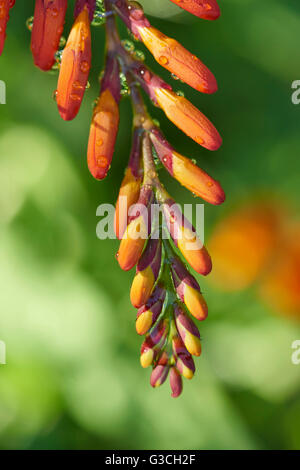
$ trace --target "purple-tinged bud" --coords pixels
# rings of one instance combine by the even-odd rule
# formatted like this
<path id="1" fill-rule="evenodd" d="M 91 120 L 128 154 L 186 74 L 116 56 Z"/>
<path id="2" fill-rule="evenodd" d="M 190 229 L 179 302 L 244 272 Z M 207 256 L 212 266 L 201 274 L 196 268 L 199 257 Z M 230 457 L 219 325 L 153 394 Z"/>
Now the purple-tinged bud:
<path id="1" fill-rule="evenodd" d="M 133 34 L 135 38 L 141 40 L 139 29 L 141 27 L 150 27 L 150 24 L 148 20 L 145 16 L 142 8 L 137 2 L 123 1 L 113 0 L 115 10 L 127 27 Z"/>
<path id="2" fill-rule="evenodd" d="M 175 319 L 177 329 L 180 336 L 185 346 L 189 353 L 196 356 L 200 356 L 201 352 L 200 334 L 197 327 L 180 306 L 177 303 L 174 307 Z"/>
<path id="3" fill-rule="evenodd" d="M 117 256 L 118 261 L 121 268 L 126 271 L 132 269 L 137 263 L 143 251 L 146 240 L 147 240 L 151 230 L 151 224 L 150 207 L 154 197 L 153 191 L 151 185 L 143 185 L 140 192 L 139 198 L 137 203 L 129 209 L 129 216 L 128 218 L 129 222 L 122 239 Z"/>
<path id="4" fill-rule="evenodd" d="M 172 367 L 170 371 L 169 380 L 170 382 L 170 386 L 172 391 L 172 395 L 170 395 L 174 398 L 177 398 L 182 392 L 183 385 L 182 383 L 182 379 L 180 374 L 175 367 Z"/>
<path id="5" fill-rule="evenodd" d="M 178 295 L 181 300 L 186 306 L 192 315 L 198 320 L 204 320 L 207 316 L 208 312 L 207 305 L 201 293 L 199 284 L 193 276 L 189 272 L 181 261 L 175 256 L 171 261 L 171 272 L 175 288 Z"/>
<path id="6" fill-rule="evenodd" d="M 136 328 L 138 334 L 143 335 L 147 333 L 157 320 L 162 310 L 163 305 L 166 293 L 165 289 L 162 286 L 158 285 L 155 289 L 153 293 L 145 305 L 140 308 L 137 313 Z"/>
<path id="7" fill-rule="evenodd" d="M 197 236 L 197 234 L 193 226 L 184 216 L 178 205 L 177 205 L 173 199 L 169 198 L 163 205 L 163 211 L 168 229 L 175 244 L 179 249 L 187 261 L 199 274 L 206 275 L 211 271 L 212 266 L 211 259 L 206 249 L 201 241 Z"/>
<path id="8" fill-rule="evenodd" d="M 181 375 L 187 379 L 192 379 L 194 375 L 195 371 L 195 365 L 193 359 L 190 355 L 191 354 L 181 354 L 177 357 L 176 362 L 176 366 Z"/>
<path id="9" fill-rule="evenodd" d="M 169 367 L 167 366 L 161 365 L 157 365 L 153 370 L 151 374 L 150 381 L 151 386 L 155 388 L 158 387 L 164 383 L 167 378 L 169 371 Z"/>
<path id="10" fill-rule="evenodd" d="M 140 360 L 141 364 L 144 368 L 148 367 L 159 354 L 165 345 L 169 329 L 169 323 L 166 319 L 162 319 L 153 329 L 146 338 L 141 347 L 141 355 Z"/>
<path id="11" fill-rule="evenodd" d="M 130 294 L 131 301 L 134 307 L 138 308 L 145 304 L 149 298 L 159 273 L 161 264 L 161 257 L 162 245 L 160 239 L 151 239 L 148 242 L 143 254 L 138 263 L 136 271 L 136 275 L 133 281 Z"/>
<path id="12" fill-rule="evenodd" d="M 78 16 L 85 6 L 87 7 L 89 14 L 90 21 L 94 20 L 93 19 L 95 9 L 96 5 L 96 0 L 77 0 L 76 3 L 74 11 L 74 14 L 75 18 Z"/>

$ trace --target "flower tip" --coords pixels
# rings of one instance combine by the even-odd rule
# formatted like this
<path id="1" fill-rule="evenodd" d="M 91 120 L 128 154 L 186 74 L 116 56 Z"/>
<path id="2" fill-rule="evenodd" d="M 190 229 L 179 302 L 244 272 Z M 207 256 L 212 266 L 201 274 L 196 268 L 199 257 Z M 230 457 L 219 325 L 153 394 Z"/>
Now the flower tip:
<path id="1" fill-rule="evenodd" d="M 150 295 L 155 282 L 155 277 L 154 279 L 153 271 L 149 265 L 144 271 L 137 272 L 137 273 L 133 281 L 130 293 L 130 297 L 132 305 L 136 308 L 139 308 L 146 303 Z"/>
<path id="2" fill-rule="evenodd" d="M 93 113 L 88 144 L 87 159 L 89 171 L 95 179 L 101 180 L 105 178 L 110 167 L 112 161 L 119 124 L 119 111 L 118 104 L 114 98 L 110 90 L 108 89 L 102 92 Z"/>
<path id="3" fill-rule="evenodd" d="M 77 17 L 69 35 L 68 40 L 63 52 L 58 81 L 56 99 L 59 113 L 63 120 L 68 121 L 74 119 L 78 113 L 80 108 L 85 91 L 88 79 L 91 63 L 91 36 L 89 16 L 86 6 Z"/>

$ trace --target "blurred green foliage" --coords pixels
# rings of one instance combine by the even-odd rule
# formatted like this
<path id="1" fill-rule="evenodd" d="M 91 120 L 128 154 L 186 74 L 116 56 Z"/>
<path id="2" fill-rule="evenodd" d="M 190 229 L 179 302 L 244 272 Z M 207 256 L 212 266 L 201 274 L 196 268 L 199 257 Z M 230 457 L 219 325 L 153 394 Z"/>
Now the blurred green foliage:
<path id="1" fill-rule="evenodd" d="M 60 120 L 52 95 L 58 75 L 34 69 L 29 49 L 30 35 L 24 23 L 33 13 L 33 0 L 16 3 L 11 13 L 4 53 L 0 60 L 0 79 L 7 83 L 7 105 L 0 105 L 0 205 L 1 243 L 0 262 L 1 296 L 0 337 L 7 345 L 7 365 L 0 366 L 0 448 L 199 449 L 266 449 L 300 448 L 300 367 L 291 363 L 291 343 L 300 337 L 299 325 L 279 315 L 275 316 L 256 300 L 251 290 L 237 294 L 218 293 L 204 279 L 199 280 L 210 308 L 210 317 L 201 327 L 204 354 L 197 362 L 197 373 L 194 380 L 185 384 L 183 396 L 172 400 L 167 386 L 154 390 L 149 386 L 149 371 L 142 370 L 139 364 L 140 337 L 135 334 L 135 311 L 130 305 L 129 290 L 132 273 L 121 272 L 114 257 L 118 245 L 116 240 L 99 241 L 96 237 L 96 208 L 101 202 L 114 203 L 130 150 L 130 102 L 125 98 L 121 104 L 121 124 L 115 156 L 108 178 L 100 183 L 92 179 L 87 170 L 85 154 L 93 101 L 98 93 L 97 77 L 103 64 L 104 31 L 101 27 L 93 29 L 93 69 L 91 84 L 78 117 L 69 124 Z M 220 0 L 223 15 L 216 23 L 198 20 L 184 13 L 168 19 L 161 17 L 172 15 L 176 7 L 166 0 L 143 0 L 143 4 L 154 15 L 153 24 L 197 54 L 215 72 L 220 89 L 214 97 L 201 95 L 178 82 L 172 82 L 217 125 L 225 141 L 220 152 L 212 153 L 198 147 L 165 119 L 158 108 L 151 111 L 174 146 L 181 152 L 196 159 L 200 165 L 222 183 L 227 193 L 227 202 L 221 207 L 205 207 L 207 238 L 215 222 L 229 212 L 241 198 L 263 191 L 276 194 L 294 209 L 299 207 L 299 179 L 300 161 L 299 108 L 291 103 L 291 82 L 300 78 L 298 38 L 300 27 L 299 0 Z M 182 203 L 194 201 L 192 197 L 162 172 L 162 176 L 173 196 Z M 169 74 L 161 70 L 146 51 L 147 62 L 169 80 Z M 71 26 L 72 12 L 70 7 L 66 30 Z"/>

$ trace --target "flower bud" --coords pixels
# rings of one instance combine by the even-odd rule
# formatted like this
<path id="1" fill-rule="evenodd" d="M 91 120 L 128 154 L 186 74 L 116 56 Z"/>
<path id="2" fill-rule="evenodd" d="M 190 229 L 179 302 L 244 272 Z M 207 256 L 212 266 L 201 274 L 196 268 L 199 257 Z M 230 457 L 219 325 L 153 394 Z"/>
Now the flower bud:
<path id="1" fill-rule="evenodd" d="M 151 386 L 155 388 L 158 387 L 164 383 L 167 378 L 169 371 L 169 367 L 167 366 L 161 365 L 157 365 L 153 370 L 151 374 L 150 381 Z"/>
<path id="2" fill-rule="evenodd" d="M 183 385 L 182 384 L 182 379 L 179 372 L 178 371 L 175 367 L 172 367 L 170 370 L 169 380 L 170 382 L 170 386 L 172 391 L 172 395 L 170 395 L 174 398 L 177 398 L 182 392 Z"/>
<path id="3" fill-rule="evenodd" d="M 177 329 L 180 336 L 186 348 L 191 355 L 200 356 L 201 352 L 200 334 L 197 328 L 193 322 L 185 313 L 181 307 L 178 304 L 174 306 L 175 320 Z"/>
<path id="4" fill-rule="evenodd" d="M 132 304 L 134 307 L 138 308 L 145 304 L 149 298 L 159 273 L 161 264 L 161 252 L 162 248 L 160 239 L 150 239 L 144 252 L 138 263 L 135 277 L 131 289 L 130 296 Z"/>
<path id="5" fill-rule="evenodd" d="M 172 199 L 168 199 L 163 205 L 163 211 L 166 221 L 168 229 L 175 244 L 179 249 L 184 257 L 191 266 L 196 271 L 200 274 L 205 275 L 209 274 L 212 268 L 211 259 L 206 249 L 198 238 L 195 230 L 191 223 L 185 218 L 177 204 Z"/>
<path id="6" fill-rule="evenodd" d="M 218 132 L 211 122 L 194 106 L 189 101 L 183 97 L 178 95 L 172 91 L 165 88 L 156 88 L 155 93 L 158 104 L 163 110 L 170 121 L 172 122 L 187 135 L 199 144 L 210 150 L 216 150 L 222 145 L 222 140 Z"/>
<path id="7" fill-rule="evenodd" d="M 154 27 L 140 27 L 139 31 L 141 38 L 145 45 L 151 52 L 158 63 L 189 85 L 199 91 L 206 93 L 214 93 L 217 89 L 216 79 L 209 69 L 195 56 L 182 46 L 179 42 L 174 39 L 170 38 L 162 33 Z"/>
<path id="8" fill-rule="evenodd" d="M 165 289 L 158 285 L 155 289 L 153 293 L 145 305 L 140 308 L 137 313 L 136 328 L 137 333 L 141 335 L 146 334 L 155 323 L 161 313 L 166 293 Z"/>
<path id="9" fill-rule="evenodd" d="M 147 336 L 141 347 L 141 351 L 140 362 L 143 368 L 150 366 L 153 361 L 158 355 L 164 346 L 165 344 L 169 329 L 168 321 L 163 319 L 162 319 Z"/>
<path id="10" fill-rule="evenodd" d="M 86 5 L 77 17 L 72 28 L 62 55 L 61 64 L 57 88 L 56 97 L 59 113 L 64 120 L 72 120 L 77 114 L 80 108 L 86 87 L 88 79 L 91 63 L 91 37 L 89 11 Z"/>
<path id="11" fill-rule="evenodd" d="M 195 365 L 193 359 L 190 355 L 188 355 L 182 354 L 177 357 L 176 362 L 176 366 L 181 375 L 190 381 L 193 377 L 195 372 Z"/>
<path id="12" fill-rule="evenodd" d="M 207 305 L 200 291 L 200 287 L 196 280 L 188 271 L 183 264 L 179 259 L 174 257 L 171 261 L 171 272 L 174 284 L 178 295 L 181 300 L 186 306 L 192 315 L 198 320 L 204 320 L 207 316 L 208 312 Z"/>
<path id="13" fill-rule="evenodd" d="M 135 128 L 133 134 L 133 139 L 132 146 L 128 168 L 126 170 L 120 189 L 116 206 L 114 222 L 114 229 L 118 239 L 122 239 L 128 223 L 128 212 L 131 207 L 132 206 L 137 203 L 139 197 L 142 178 L 140 167 L 141 145 L 143 132 L 141 132 L 140 128 Z"/>
<path id="14" fill-rule="evenodd" d="M 67 7 L 67 0 L 36 0 L 33 25 L 31 39 L 31 49 L 33 56 L 35 65 L 45 71 L 50 70 L 56 61 L 54 56 L 59 47 L 59 44 L 63 29 Z"/>
<path id="15" fill-rule="evenodd" d="M 200 18 L 211 20 L 216 20 L 220 15 L 220 9 L 216 1 L 217 0 L 170 0 L 181 8 L 187 11 Z"/>
<path id="16" fill-rule="evenodd" d="M 153 189 L 147 185 L 142 186 L 138 202 L 130 210 L 129 219 L 129 223 L 122 238 L 117 256 L 118 261 L 121 268 L 126 271 L 132 269 L 137 263 L 142 253 L 145 244 L 151 229 L 151 218 L 149 212 L 149 208 L 153 199 Z"/>
<path id="17" fill-rule="evenodd" d="M 209 203 L 217 205 L 223 203 L 225 199 L 225 195 L 221 185 L 204 171 L 196 165 L 189 159 L 176 152 L 157 129 L 154 129 L 150 136 L 156 151 L 159 158 L 170 174 L 174 177 L 184 186 L 194 194 L 200 197 Z"/>

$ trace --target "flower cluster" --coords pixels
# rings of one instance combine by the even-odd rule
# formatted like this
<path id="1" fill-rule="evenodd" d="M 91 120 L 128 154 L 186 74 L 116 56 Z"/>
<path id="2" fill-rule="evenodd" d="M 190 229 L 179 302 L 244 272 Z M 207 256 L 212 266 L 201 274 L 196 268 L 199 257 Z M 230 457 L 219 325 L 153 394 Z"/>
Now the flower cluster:
<path id="1" fill-rule="evenodd" d="M 190 160 L 177 152 L 165 138 L 155 121 L 149 115 L 141 95 L 141 88 L 176 126 L 197 143 L 209 150 L 217 150 L 223 141 L 212 123 L 191 103 L 145 65 L 144 61 L 119 38 L 116 20 L 117 16 L 123 21 L 136 40 L 143 42 L 159 64 L 181 80 L 202 93 L 214 93 L 217 89 L 216 79 L 210 70 L 196 57 L 175 40 L 165 35 L 150 24 L 140 4 L 126 0 L 76 0 L 74 12 L 75 20 L 61 55 L 57 88 L 55 95 L 59 114 L 65 121 L 74 119 L 80 108 L 87 85 L 91 64 L 91 24 L 100 19 L 105 24 L 106 32 L 105 69 L 101 76 L 99 97 L 94 107 L 88 143 L 87 160 L 89 171 L 98 180 L 104 179 L 111 166 L 119 123 L 119 103 L 122 96 L 122 85 L 126 84 L 133 108 L 133 134 L 131 155 L 120 190 L 115 213 L 115 232 L 120 241 L 117 259 L 123 271 L 137 267 L 130 294 L 132 304 L 137 310 L 136 329 L 139 335 L 146 335 L 141 350 L 141 366 L 153 366 L 150 382 L 153 387 L 161 385 L 169 375 L 173 398 L 179 396 L 182 390 L 182 376 L 190 380 L 196 371 L 192 356 L 201 355 L 200 334 L 190 315 L 201 321 L 207 317 L 207 305 L 201 293 L 199 284 L 189 271 L 180 254 L 197 273 L 208 275 L 212 268 L 211 259 L 192 225 L 184 216 L 179 207 L 166 191 L 159 179 L 157 170 L 158 162 L 177 180 L 191 192 L 212 204 L 222 204 L 225 196 L 220 184 Z M 31 48 L 35 65 L 46 72 L 55 66 L 62 36 L 68 0 L 36 0 L 31 39 Z M 180 7 L 201 18 L 212 20 L 217 19 L 220 13 L 216 0 L 170 0 Z M 0 0 L 0 53 L 4 44 L 6 25 L 14 0 Z M 158 209 L 152 214 L 153 206 Z"/>

